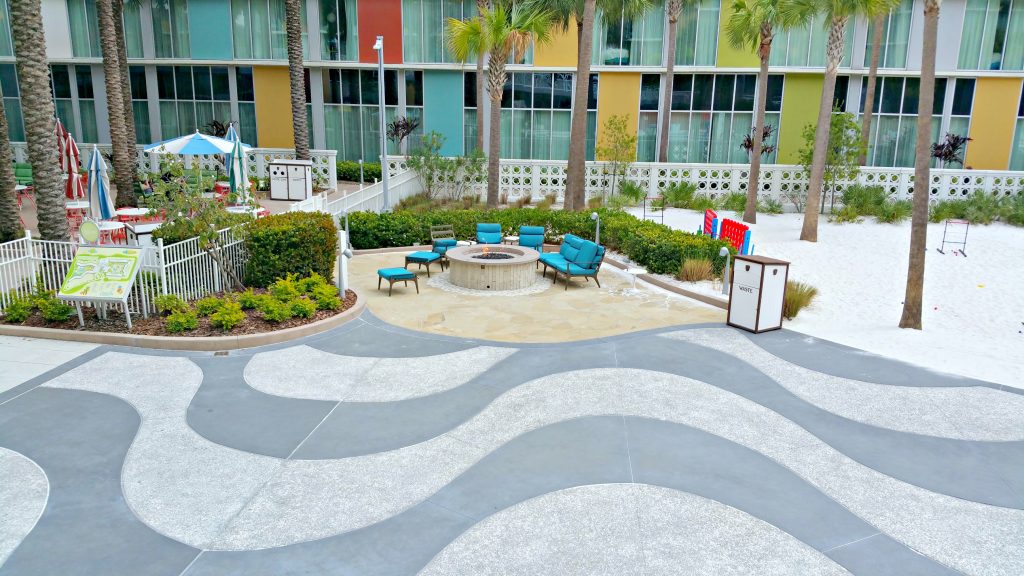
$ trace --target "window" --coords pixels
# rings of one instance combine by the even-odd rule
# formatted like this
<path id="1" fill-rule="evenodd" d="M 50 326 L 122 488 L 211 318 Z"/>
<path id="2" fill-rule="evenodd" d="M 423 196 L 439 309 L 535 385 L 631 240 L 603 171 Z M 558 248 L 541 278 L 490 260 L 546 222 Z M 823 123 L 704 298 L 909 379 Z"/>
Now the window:
<path id="1" fill-rule="evenodd" d="M 129 66 L 129 83 L 131 92 L 133 112 L 137 144 L 148 144 L 152 142 L 152 133 L 150 123 L 148 105 L 148 89 L 146 83 L 146 75 L 144 66 Z"/>
<path id="2" fill-rule="evenodd" d="M 152 24 L 157 58 L 188 58 L 190 54 L 187 5 L 187 0 L 157 0 L 152 3 Z"/>
<path id="3" fill-rule="evenodd" d="M 142 34 L 143 36 L 140 10 L 141 2 L 126 2 L 123 7 L 123 23 L 125 38 L 126 49 L 128 58 L 144 58 Z"/>
<path id="4" fill-rule="evenodd" d="M 102 57 L 98 27 L 98 19 L 96 9 L 95 0 L 67 0 L 67 5 L 72 47 L 72 52 L 75 57 Z"/>
<path id="5" fill-rule="evenodd" d="M 202 131 L 214 120 L 226 123 L 234 119 L 231 111 L 230 80 L 231 69 L 223 66 L 158 66 L 156 68 L 162 139 L 167 139 L 192 133 L 197 130 Z M 252 102 L 251 68 L 236 68 L 240 135 L 245 143 L 255 146 L 255 105 L 242 103 Z M 139 94 L 133 87 L 133 99 Z"/>
<path id="6" fill-rule="evenodd" d="M 884 77 L 878 79 L 875 92 L 874 117 L 869 142 L 868 164 L 872 166 L 889 167 L 913 167 L 915 157 L 920 86 L 920 78 Z M 953 104 L 947 131 L 952 133 L 968 135 L 975 80 L 936 78 L 931 138 L 934 143 L 941 139 L 943 120 L 943 111 L 948 88 L 953 88 Z M 859 110 L 863 114 L 865 104 L 867 78 L 863 82 Z"/>
<path id="7" fill-rule="evenodd" d="M 320 27 L 321 59 L 326 60 L 356 60 L 358 56 L 357 29 L 356 24 L 356 0 L 319 0 L 320 14 Z"/>
<path id="8" fill-rule="evenodd" d="M 879 68 L 906 68 L 909 38 L 913 12 L 913 0 L 903 0 L 900 5 L 892 10 L 884 21 L 884 26 L 881 31 L 882 39 L 879 60 Z M 867 48 L 865 52 L 864 68 L 870 67 L 874 34 L 879 33 L 875 29 L 872 18 L 867 33 Z"/>
<path id="9" fill-rule="evenodd" d="M 844 112 L 848 111 L 848 98 L 850 78 L 849 76 L 837 76 L 833 98 L 833 102 L 832 106 L 834 111 Z"/>
<path id="10" fill-rule="evenodd" d="M 475 0 L 403 0 L 402 5 L 403 27 L 403 49 L 405 62 L 426 63 L 450 63 L 456 61 L 446 47 L 445 30 L 449 18 L 461 20 L 474 17 L 477 13 Z"/>
<path id="11" fill-rule="evenodd" d="M 1024 70 L 1024 0 L 968 0 L 963 24 L 958 67 L 967 70 Z"/>
<path id="12" fill-rule="evenodd" d="M 612 18 L 600 11 L 596 14 L 593 47 L 592 65 L 651 66 L 662 66 L 663 39 L 665 26 L 665 15 L 664 6 L 660 4 L 647 10 L 641 17 L 625 18 L 620 15 Z"/>
<path id="13" fill-rule="evenodd" d="M 14 56 L 11 33 L 10 10 L 9 12 L 8 0 L 0 0 L 0 56 Z"/>
<path id="14" fill-rule="evenodd" d="M 695 6 L 685 6 L 681 12 L 677 27 L 677 37 L 675 49 L 675 64 L 681 66 L 714 66 L 716 62 L 719 27 L 720 0 L 702 0 Z"/>
<path id="15" fill-rule="evenodd" d="M 501 117 L 501 158 L 551 160 L 568 160 L 571 129 L 571 112 L 575 79 L 573 73 L 509 73 L 503 94 Z M 475 72 L 465 73 L 465 108 L 464 124 L 465 150 L 476 149 L 476 113 Z M 596 118 L 598 75 L 591 74 L 588 92 L 587 135 L 587 160 L 593 160 L 596 138 Z"/>
<path id="16" fill-rule="evenodd" d="M 1011 151 L 1010 165 L 1009 170 L 1024 171 L 1024 90 L 1022 90 L 1017 116 L 1014 140 Z"/>
<path id="17" fill-rule="evenodd" d="M 324 118 L 327 148 L 337 150 L 339 159 L 373 161 L 378 161 L 380 156 L 380 132 L 378 72 L 373 70 L 323 69 L 322 74 L 324 109 Z M 401 75 L 405 93 L 399 94 L 399 72 L 395 70 L 385 70 L 385 105 L 388 122 L 401 113 L 399 108 L 401 97 L 405 99 L 405 117 L 416 120 L 422 120 L 422 71 L 408 71 Z M 418 142 L 422 127 L 407 140 L 414 143 Z M 399 153 L 393 143 L 389 143 L 389 153 Z"/>
<path id="18" fill-rule="evenodd" d="M 287 60 L 287 39 L 285 5 L 284 0 L 231 0 L 232 23 L 234 55 L 236 59 Z M 300 2 L 304 56 L 308 51 L 308 42 L 306 30 L 305 2 Z"/>
<path id="19" fill-rule="evenodd" d="M 826 48 L 829 32 L 829 24 L 822 15 L 816 15 L 811 22 L 804 26 L 787 30 L 777 30 L 773 42 L 769 61 L 771 66 L 822 68 L 826 66 Z M 855 34 L 855 24 L 852 19 L 847 25 L 844 35 L 844 53 L 840 67 L 849 67 L 852 60 L 853 38 Z"/>
<path id="20" fill-rule="evenodd" d="M 21 112 L 20 93 L 15 64 L 0 64 L 0 91 L 2 91 L 6 118 L 8 123 L 8 136 L 10 141 L 19 142 L 25 142 L 24 126 Z"/>
<path id="21" fill-rule="evenodd" d="M 750 74 L 678 74 L 674 76 L 669 133 L 668 158 L 669 162 L 696 163 L 739 163 L 748 161 L 747 154 L 739 145 L 752 128 L 756 103 L 756 75 Z M 660 90 L 660 75 L 644 74 L 641 83 L 641 104 L 638 137 L 638 161 L 654 161 L 657 155 L 658 109 Z M 769 76 L 765 124 L 778 128 L 781 116 L 784 77 L 780 75 Z M 774 163 L 776 156 L 775 152 L 764 158 L 766 163 Z"/>
<path id="22" fill-rule="evenodd" d="M 254 147 L 258 145 L 258 138 L 255 107 L 255 97 L 252 67 L 236 67 L 235 72 L 237 105 L 238 111 L 238 123 L 239 135 L 244 143 Z"/>
<path id="23" fill-rule="evenodd" d="M 87 65 L 55 65 L 50 67 L 52 92 L 57 116 L 65 127 L 79 143 L 98 143 L 98 137 L 95 103 L 91 67 Z M 77 122 L 75 118 L 80 118 L 81 123 Z"/>

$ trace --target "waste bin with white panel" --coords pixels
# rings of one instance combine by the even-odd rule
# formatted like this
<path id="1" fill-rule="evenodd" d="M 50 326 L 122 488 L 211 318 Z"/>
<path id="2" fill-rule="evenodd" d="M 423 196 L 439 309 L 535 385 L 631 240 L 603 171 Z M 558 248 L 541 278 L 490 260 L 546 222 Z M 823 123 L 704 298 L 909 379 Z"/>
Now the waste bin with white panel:
<path id="1" fill-rule="evenodd" d="M 271 161 L 268 165 L 270 185 L 269 197 L 273 200 L 304 200 L 312 196 L 312 162 L 307 160 L 280 159 Z"/>
<path id="2" fill-rule="evenodd" d="M 782 328 L 782 316 L 789 262 L 761 256 L 750 256 L 738 255 L 735 259 L 733 270 L 727 319 L 727 325 L 758 333 Z"/>

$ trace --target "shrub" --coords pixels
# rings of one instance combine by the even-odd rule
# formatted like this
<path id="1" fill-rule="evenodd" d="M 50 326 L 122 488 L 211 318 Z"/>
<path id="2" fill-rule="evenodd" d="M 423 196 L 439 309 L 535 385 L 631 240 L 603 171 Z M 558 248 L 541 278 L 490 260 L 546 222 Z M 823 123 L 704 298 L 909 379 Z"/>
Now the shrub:
<path id="1" fill-rule="evenodd" d="M 520 208 L 526 207 L 532 205 L 532 196 L 530 193 L 526 193 L 526 194 L 520 197 L 515 203 L 515 207 Z"/>
<path id="2" fill-rule="evenodd" d="M 217 311 L 210 316 L 210 324 L 225 331 L 230 330 L 245 320 L 246 316 L 238 302 L 229 300 L 225 300 Z"/>
<path id="3" fill-rule="evenodd" d="M 278 278 L 285 278 L 289 273 L 304 277 L 315 272 L 326 278 L 332 277 L 337 255 L 337 230 L 330 214 L 315 212 L 289 212 L 259 219 L 245 227 L 245 247 L 249 257 L 244 279 L 249 286 L 265 287 Z M 359 223 L 352 223 L 354 233 Z M 417 216 L 408 215 L 413 219 Z"/>
<path id="4" fill-rule="evenodd" d="M 643 201 L 646 196 L 646 190 L 639 184 L 632 181 L 626 180 L 619 183 L 619 195 L 626 199 L 635 205 Z"/>
<path id="5" fill-rule="evenodd" d="M 714 277 L 712 264 L 710 260 L 704 259 L 691 259 L 683 261 L 678 277 L 681 280 L 688 282 L 696 282 L 706 280 L 710 280 Z"/>
<path id="6" fill-rule="evenodd" d="M 786 286 L 783 308 L 783 315 L 786 319 L 791 320 L 797 316 L 800 310 L 811 305 L 818 292 L 816 288 L 808 284 L 792 280 L 788 280 Z"/>
<path id="7" fill-rule="evenodd" d="M 987 225 L 998 219 L 1002 211 L 1002 203 L 1000 199 L 994 195 L 984 193 L 979 191 L 971 195 L 968 199 L 964 216 L 968 220 L 974 223 Z"/>
<path id="8" fill-rule="evenodd" d="M 876 217 L 879 222 L 888 223 L 899 223 L 904 221 L 910 217 L 912 212 L 912 203 L 908 200 L 888 200 L 876 209 Z"/>
<path id="9" fill-rule="evenodd" d="M 178 296 L 174 294 L 165 294 L 154 297 L 154 305 L 157 311 L 162 314 L 168 315 L 172 313 L 188 309 L 188 304 Z"/>
<path id="10" fill-rule="evenodd" d="M 548 211 L 551 209 L 552 203 L 546 196 L 545 198 L 537 203 L 536 208 L 538 210 Z"/>
<path id="11" fill-rule="evenodd" d="M 311 294 L 320 286 L 328 285 L 327 279 L 315 272 L 314 272 L 308 276 L 297 281 L 296 286 L 301 293 L 306 294 Z"/>
<path id="12" fill-rule="evenodd" d="M 220 298 L 211 295 L 196 301 L 195 306 L 198 315 L 204 317 L 209 316 L 219 310 L 223 303 L 223 302 Z"/>
<path id="13" fill-rule="evenodd" d="M 863 216 L 877 216 L 879 209 L 888 201 L 888 194 L 882 186 L 873 186 L 851 185 L 842 192 L 841 199 L 843 206 L 848 212 Z"/>
<path id="14" fill-rule="evenodd" d="M 930 207 L 929 214 L 929 220 L 932 222 L 942 222 L 948 219 L 961 219 L 965 218 L 968 204 L 967 200 L 949 200 L 938 202 Z"/>
<path id="15" fill-rule="evenodd" d="M 718 208 L 718 204 L 713 197 L 701 194 L 693 197 L 688 205 L 690 209 L 698 211 L 714 210 Z"/>
<path id="16" fill-rule="evenodd" d="M 1024 226 L 1024 190 L 1012 197 L 1004 199 L 1004 206 L 1002 216 L 1003 220 L 1009 224 L 1017 226 Z"/>
<path id="17" fill-rule="evenodd" d="M 56 298 L 47 298 L 49 299 L 40 300 L 37 305 L 44 319 L 48 322 L 62 322 L 67 320 L 77 311 L 74 307 Z"/>
<path id="18" fill-rule="evenodd" d="M 306 318 L 310 318 L 315 314 L 318 309 L 318 304 L 304 295 L 293 300 L 289 304 L 291 314 L 295 317 Z"/>
<path id="19" fill-rule="evenodd" d="M 338 289 L 334 286 L 330 285 L 324 285 L 316 287 L 310 296 L 315 300 L 318 310 L 339 310 L 342 306 L 342 301 L 338 293 Z"/>
<path id="20" fill-rule="evenodd" d="M 595 196 L 588 199 L 587 203 L 588 209 L 592 210 L 596 210 L 604 205 L 604 198 L 600 196 Z"/>
<path id="21" fill-rule="evenodd" d="M 285 278 L 279 278 L 272 284 L 268 288 L 270 294 L 279 301 L 286 302 L 292 300 L 300 295 L 300 290 L 294 278 L 294 275 L 289 275 Z"/>
<path id="22" fill-rule="evenodd" d="M 263 303 L 260 309 L 263 319 L 267 321 L 276 323 L 288 320 L 292 317 L 292 309 L 288 304 L 279 300 L 272 298 L 268 298 Z"/>
<path id="23" fill-rule="evenodd" d="M 758 204 L 758 211 L 762 213 L 775 215 L 783 213 L 783 206 L 781 202 L 773 198 L 765 198 Z"/>
<path id="24" fill-rule="evenodd" d="M 198 327 L 198 318 L 195 311 L 186 308 L 175 310 L 164 319 L 164 326 L 167 331 L 173 333 L 177 333 L 194 330 Z"/>
<path id="25" fill-rule="evenodd" d="M 837 223 L 858 223 L 862 221 L 862 218 L 855 208 L 848 206 L 844 206 L 841 208 L 833 211 L 830 216 L 829 221 Z"/>
<path id="26" fill-rule="evenodd" d="M 697 188 L 694 184 L 687 182 L 671 183 L 662 193 L 667 204 L 675 208 L 688 208 L 696 193 Z"/>
<path id="27" fill-rule="evenodd" d="M 165 245 L 179 242 L 195 238 L 208 231 L 207 224 L 201 219 L 177 218 L 170 221 L 166 221 L 158 228 L 153 231 L 152 236 L 154 241 L 161 237 L 164 241 Z M 240 214 L 230 213 L 224 210 L 211 213 L 208 222 L 218 230 L 229 228 L 251 221 L 252 217 L 248 214 Z"/>
<path id="28" fill-rule="evenodd" d="M 360 164 L 356 161 L 343 161 L 336 162 L 336 178 L 341 181 L 360 182 Z M 372 183 L 375 179 L 378 180 L 382 179 L 381 163 L 363 162 L 363 181 Z"/>
<path id="29" fill-rule="evenodd" d="M 738 212 L 742 212 L 745 210 L 746 200 L 746 195 L 743 193 L 729 193 L 721 202 L 721 206 L 723 210 Z"/>
<path id="30" fill-rule="evenodd" d="M 248 288 L 243 293 L 239 294 L 238 301 L 242 309 L 249 310 L 258 308 L 263 297 L 265 296 L 261 295 L 255 294 L 252 288 Z"/>
<path id="31" fill-rule="evenodd" d="M 34 307 L 31 299 L 26 297 L 16 297 L 9 302 L 3 313 L 3 321 L 7 323 L 22 323 L 29 318 L 33 311 Z"/>
<path id="32" fill-rule="evenodd" d="M 557 203 L 558 199 L 558 195 L 556 192 L 552 192 L 545 195 L 544 198 L 548 200 L 552 205 Z"/>

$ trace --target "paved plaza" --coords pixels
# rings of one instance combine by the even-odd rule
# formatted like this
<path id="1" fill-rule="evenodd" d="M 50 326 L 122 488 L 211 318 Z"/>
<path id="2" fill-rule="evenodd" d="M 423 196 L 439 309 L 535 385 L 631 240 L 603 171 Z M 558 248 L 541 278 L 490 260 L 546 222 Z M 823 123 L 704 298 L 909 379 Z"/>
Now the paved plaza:
<path id="1" fill-rule="evenodd" d="M 938 374 L 788 331 L 750 336 L 715 323 L 671 327 L 572 343 L 526 344 L 471 340 L 398 328 L 366 312 L 358 319 L 328 333 L 287 344 L 220 355 L 99 346 L 0 394 L 0 575 L 439 575 L 700 574 L 1015 575 L 1024 573 L 1024 398 L 1019 389 Z"/>

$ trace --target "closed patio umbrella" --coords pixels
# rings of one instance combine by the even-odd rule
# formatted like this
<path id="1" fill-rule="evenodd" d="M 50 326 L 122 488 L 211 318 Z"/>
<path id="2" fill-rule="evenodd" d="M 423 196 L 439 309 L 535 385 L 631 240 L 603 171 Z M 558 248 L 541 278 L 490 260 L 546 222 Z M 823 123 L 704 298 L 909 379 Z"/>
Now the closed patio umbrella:
<path id="1" fill-rule="evenodd" d="M 90 215 L 96 220 L 108 220 L 114 217 L 115 210 L 110 191 L 110 182 L 105 163 L 97 147 L 94 145 L 93 152 L 88 165 L 88 194 L 90 206 Z"/>
<path id="2" fill-rule="evenodd" d="M 80 152 L 78 147 L 73 137 L 68 133 L 64 140 L 64 150 L 61 156 L 62 165 L 66 171 L 65 192 L 67 198 L 72 199 L 84 198 L 86 194 L 84 183 L 79 170 Z"/>
<path id="3" fill-rule="evenodd" d="M 67 143 L 66 141 L 70 134 L 63 125 L 59 118 L 56 118 L 54 130 L 54 133 L 57 139 L 60 166 L 62 170 L 66 171 L 68 167 L 68 163 L 66 158 L 67 150 Z"/>
<path id="4" fill-rule="evenodd" d="M 241 142 L 236 140 L 232 149 L 228 156 L 228 163 L 229 185 L 231 193 L 235 196 L 237 203 L 241 204 L 248 201 L 248 182 L 246 166 L 246 155 L 243 151 Z"/>

